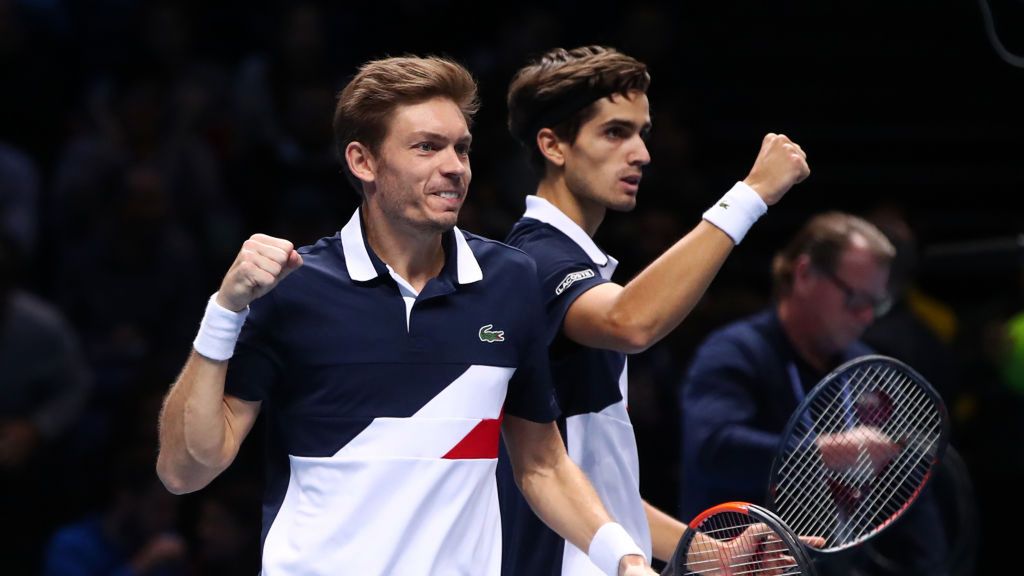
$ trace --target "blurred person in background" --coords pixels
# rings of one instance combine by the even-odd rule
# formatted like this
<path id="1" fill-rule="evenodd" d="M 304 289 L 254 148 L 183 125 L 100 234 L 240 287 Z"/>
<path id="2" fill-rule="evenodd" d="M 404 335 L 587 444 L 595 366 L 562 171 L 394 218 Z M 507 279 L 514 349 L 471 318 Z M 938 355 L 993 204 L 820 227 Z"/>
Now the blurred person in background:
<path id="1" fill-rule="evenodd" d="M 0 524 L 0 551 L 7 569 L 31 574 L 49 521 L 58 514 L 63 492 L 55 490 L 68 471 L 61 468 L 68 462 L 59 449 L 59 442 L 75 425 L 88 401 L 92 382 L 77 336 L 63 316 L 54 306 L 19 288 L 17 279 L 21 265 L 18 244 L 0 234 L 0 386 L 0 511 L 6 520 Z"/>
<path id="2" fill-rule="evenodd" d="M 683 381 L 680 396 L 682 423 L 682 487 L 680 500 L 683 517 L 691 517 L 711 505 L 731 500 L 766 504 L 770 468 L 789 417 L 812 388 L 833 369 L 852 359 L 875 352 L 860 340 L 865 330 L 890 308 L 889 272 L 897 250 L 878 228 L 857 216 L 831 211 L 811 218 L 773 260 L 772 269 L 775 303 L 767 309 L 717 330 L 698 348 Z M 927 489 L 904 517 L 876 540 L 901 562 L 905 574 L 930 575 L 944 574 L 944 538 L 938 511 Z M 846 553 L 831 555 L 819 564 L 825 574 L 857 574 L 857 550 Z"/>
<path id="3" fill-rule="evenodd" d="M 101 511 L 57 529 L 46 548 L 44 568 L 43 576 L 186 576 L 188 548 L 184 539 L 177 531 L 178 503 L 161 485 L 147 464 L 130 458 L 121 458 L 108 477 L 107 487 L 110 492 Z"/>

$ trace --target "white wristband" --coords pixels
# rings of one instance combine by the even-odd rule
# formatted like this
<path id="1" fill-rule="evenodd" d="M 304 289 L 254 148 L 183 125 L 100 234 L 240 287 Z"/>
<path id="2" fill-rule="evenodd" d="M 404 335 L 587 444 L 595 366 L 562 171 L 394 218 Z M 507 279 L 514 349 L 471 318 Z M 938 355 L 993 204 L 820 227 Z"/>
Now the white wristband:
<path id="1" fill-rule="evenodd" d="M 763 199 L 749 186 L 742 182 L 738 182 L 717 202 L 703 214 L 703 219 L 724 231 L 738 245 L 758 218 L 767 212 L 767 206 Z"/>
<path id="2" fill-rule="evenodd" d="M 193 343 L 194 350 L 203 356 L 210 359 L 220 361 L 228 360 L 232 355 L 241 329 L 249 312 L 248 307 L 239 312 L 234 312 L 223 307 L 216 302 L 217 292 L 210 297 L 197 335 Z"/>
<path id="3" fill-rule="evenodd" d="M 594 536 L 589 546 L 588 555 L 591 562 L 603 572 L 609 576 L 618 576 L 621 557 L 628 555 L 638 555 L 647 559 L 645 554 L 625 529 L 619 523 L 609 522 L 601 526 Z"/>

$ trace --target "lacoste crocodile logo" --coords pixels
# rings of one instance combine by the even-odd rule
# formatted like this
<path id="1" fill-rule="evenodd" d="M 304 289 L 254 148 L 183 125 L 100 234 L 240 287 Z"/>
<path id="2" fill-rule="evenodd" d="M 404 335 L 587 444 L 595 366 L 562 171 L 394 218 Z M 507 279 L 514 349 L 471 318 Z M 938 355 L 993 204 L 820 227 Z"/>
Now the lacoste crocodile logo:
<path id="1" fill-rule="evenodd" d="M 729 204 L 726 202 L 723 201 L 719 203 L 718 206 L 724 208 L 722 209 L 727 209 L 729 208 Z"/>
<path id="2" fill-rule="evenodd" d="M 480 341 L 488 343 L 500 342 L 504 342 L 504 331 L 498 330 L 492 331 L 493 326 L 492 324 L 488 324 L 481 327 L 478 334 Z"/>

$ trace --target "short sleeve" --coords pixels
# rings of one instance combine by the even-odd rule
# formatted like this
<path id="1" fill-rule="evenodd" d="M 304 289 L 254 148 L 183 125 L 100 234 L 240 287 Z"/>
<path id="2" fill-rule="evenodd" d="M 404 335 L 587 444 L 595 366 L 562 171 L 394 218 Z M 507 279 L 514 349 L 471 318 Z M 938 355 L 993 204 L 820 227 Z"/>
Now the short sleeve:
<path id="1" fill-rule="evenodd" d="M 282 377 L 283 363 L 274 339 L 276 324 L 275 302 L 272 292 L 250 303 L 250 310 L 237 342 L 234 354 L 229 361 L 225 387 L 225 394 L 249 401 L 262 401 L 268 398 L 275 383 Z"/>
<path id="2" fill-rule="evenodd" d="M 560 234 L 538 234 L 535 238 L 523 243 L 520 247 L 535 260 L 540 284 L 542 301 L 546 312 L 545 327 L 545 335 L 549 343 L 553 341 L 561 329 L 566 313 L 574 301 L 585 292 L 598 285 L 608 282 L 601 274 L 599 269 L 586 253 L 568 238 Z"/>

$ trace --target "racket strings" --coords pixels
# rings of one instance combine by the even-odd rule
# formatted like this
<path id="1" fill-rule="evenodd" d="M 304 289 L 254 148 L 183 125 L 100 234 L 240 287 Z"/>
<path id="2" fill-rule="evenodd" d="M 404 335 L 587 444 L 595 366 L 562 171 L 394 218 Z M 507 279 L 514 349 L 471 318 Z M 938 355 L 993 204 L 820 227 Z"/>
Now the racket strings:
<path id="1" fill-rule="evenodd" d="M 693 537 L 686 558 L 686 574 L 698 575 L 702 574 L 715 575 L 727 574 L 732 576 L 753 575 L 764 573 L 792 575 L 802 574 L 800 568 L 786 543 L 767 525 L 742 512 L 726 511 L 716 513 L 704 519 L 699 526 L 691 527 L 706 538 Z M 721 547 L 727 543 L 732 549 L 728 556 Z"/>
<path id="2" fill-rule="evenodd" d="M 833 488 L 854 484 L 859 478 L 869 479 L 874 475 L 870 462 L 864 453 L 859 453 L 857 465 L 852 467 L 844 474 L 838 475 L 832 474 L 825 480 L 830 482 L 829 486 Z M 856 504 L 855 494 L 851 492 L 837 492 L 833 489 L 831 494 L 824 490 L 819 490 L 815 500 L 835 501 L 834 503 L 849 510 L 851 506 Z M 887 485 L 891 488 L 892 478 L 883 480 L 883 485 Z M 814 511 L 814 506 L 808 506 L 804 508 L 809 513 Z M 814 480 L 821 481 L 822 474 L 815 474 Z M 823 425 L 826 430 L 834 430 L 835 426 Z M 900 467 L 890 468 L 890 472 L 900 470 Z M 900 476 L 897 474 L 889 474 L 893 477 Z M 798 486 L 798 488 L 806 488 L 806 486 Z M 838 512 L 834 507 L 829 507 Z M 869 505 L 866 509 L 872 509 Z"/>
<path id="3" fill-rule="evenodd" d="M 933 400 L 916 384 L 915 380 L 896 367 L 875 363 L 859 367 L 847 377 L 836 378 L 830 386 L 819 393 L 808 409 L 809 417 L 797 421 L 779 468 L 776 502 L 779 512 L 798 534 L 812 534 L 825 537 L 827 547 L 857 542 L 885 526 L 886 520 L 905 508 L 929 473 L 938 449 L 942 420 Z M 839 472 L 826 466 L 819 450 L 813 448 L 820 436 L 846 433 L 849 438 L 835 437 L 836 442 L 856 451 L 856 459 Z M 850 431 L 860 426 L 867 426 L 899 444 L 899 451 L 882 465 L 878 474 L 864 443 L 867 438 L 863 429 Z"/>
<path id="4" fill-rule="evenodd" d="M 913 496 L 913 487 L 923 481 L 926 471 L 918 470 L 918 466 L 924 459 L 898 458 L 894 458 L 887 468 L 883 469 L 882 473 L 870 494 L 876 498 L 892 490 L 898 490 L 897 495 L 902 497 L 888 500 L 895 501 Z M 832 482 L 832 486 L 854 485 L 860 477 L 870 479 L 874 476 L 871 463 L 864 451 L 858 454 L 857 464 L 845 474 L 825 478 L 827 469 L 823 466 L 816 469 L 813 477 L 808 476 L 794 486 L 793 493 L 807 493 L 809 484 L 816 482 Z M 803 502 L 812 504 L 803 507 L 804 513 L 795 517 L 792 521 L 798 530 L 805 529 L 804 517 L 813 514 L 824 502 L 837 504 L 829 510 L 839 512 L 838 508 L 848 508 L 858 503 L 848 492 L 845 502 L 844 493 L 821 489 L 811 498 L 805 498 Z M 937 443 L 937 437 L 929 434 L 915 434 L 913 443 L 907 441 L 903 455 L 914 454 L 927 455 Z M 922 411 L 916 411 L 917 419 L 909 424 L 916 427 L 937 425 L 941 420 L 935 412 L 929 414 Z M 865 512 L 862 518 L 853 518 L 855 527 L 861 522 L 872 523 L 876 522 L 875 517 L 865 513 L 876 508 L 869 500 L 861 507 Z M 902 506 L 902 502 L 881 512 L 888 514 L 896 513 Z M 910 480 L 904 483 L 903 490 L 899 490 L 900 484 L 893 485 L 902 480 Z M 924 442 L 928 443 L 924 450 L 920 450 Z M 929 422 L 922 421 L 929 418 Z"/>
<path id="5" fill-rule="evenodd" d="M 833 482 L 833 486 L 838 482 L 852 482 L 859 476 L 870 478 L 873 474 L 870 468 L 870 462 L 865 453 L 860 453 L 855 466 L 851 467 L 845 474 L 837 476 L 833 475 L 829 477 Z M 827 431 L 833 431 L 837 429 L 835 423 L 836 419 L 834 413 L 830 423 L 825 421 L 820 427 Z M 822 494 L 823 490 L 818 490 L 819 494 L 816 495 L 818 500 L 829 497 L 827 493 Z M 807 481 L 821 481 L 822 474 L 814 474 L 815 477 Z M 837 397 L 833 396 L 832 401 L 824 403 L 827 406 L 834 406 Z M 807 456 L 801 460 L 793 462 L 807 464 Z M 806 491 L 806 481 L 801 485 L 796 486 Z M 811 455 L 817 460 L 817 452 L 810 451 Z M 833 500 L 842 494 L 833 494 Z M 894 391 L 898 394 L 901 390 L 897 389 Z M 822 466 L 815 466 L 821 471 Z M 837 503 L 842 505 L 845 503 L 841 501 Z M 871 380 L 877 383 L 877 379 Z M 898 470 L 898 468 L 894 468 L 891 470 Z M 892 386 L 889 387 L 892 392 Z M 872 417 L 868 414 L 868 418 Z"/>
<path id="6" fill-rule="evenodd" d="M 790 443 L 789 449 L 794 456 L 783 461 L 779 474 L 780 478 L 786 479 L 793 475 L 798 479 L 795 487 L 802 490 L 793 491 L 800 496 L 812 481 L 805 472 L 809 469 L 816 472 L 824 468 L 819 451 L 799 448 L 809 448 L 813 443 L 814 437 L 820 435 L 809 419 L 804 419 L 796 426 L 794 437 L 799 436 L 799 440 Z M 810 412 L 819 420 L 825 418 L 817 427 L 825 433 L 835 433 L 841 430 L 837 424 L 838 420 L 842 417 L 843 411 L 836 408 L 836 403 L 842 399 L 842 385 L 829 389 L 823 390 L 818 399 L 811 407 Z M 788 491 L 784 490 L 785 486 L 780 486 L 777 503 L 783 505 L 787 502 Z"/>

